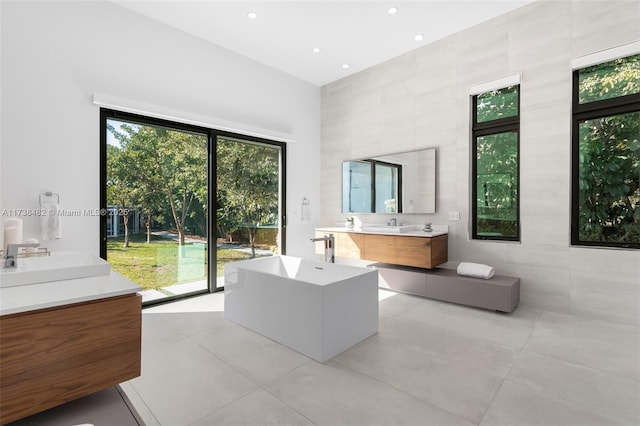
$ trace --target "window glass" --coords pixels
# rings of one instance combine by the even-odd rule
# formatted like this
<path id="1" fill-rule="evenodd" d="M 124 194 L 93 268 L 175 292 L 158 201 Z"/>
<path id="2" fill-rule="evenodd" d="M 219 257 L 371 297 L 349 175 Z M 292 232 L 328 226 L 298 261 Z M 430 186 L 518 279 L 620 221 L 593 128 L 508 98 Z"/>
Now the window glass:
<path id="1" fill-rule="evenodd" d="M 478 137 L 476 141 L 476 232 L 477 236 L 518 238 L 518 213 L 517 209 L 518 179 L 518 134 L 514 132 L 505 132 L 496 134 Z"/>
<path id="2" fill-rule="evenodd" d="M 579 87 L 579 103 L 582 104 L 633 94 L 640 93 L 640 55 L 635 55 L 599 64 L 582 69 L 578 71 Z"/>
<path id="3" fill-rule="evenodd" d="M 623 114 L 588 120 L 579 123 L 579 184 L 578 196 L 579 210 L 578 225 L 579 240 L 585 242 L 640 242 L 640 112 Z"/>
<path id="4" fill-rule="evenodd" d="M 511 86 L 506 88 L 490 91 L 477 96 L 477 104 L 476 108 L 477 122 L 481 123 L 499 119 L 517 116 L 519 111 L 518 100 L 519 96 L 518 91 L 519 86 Z"/>

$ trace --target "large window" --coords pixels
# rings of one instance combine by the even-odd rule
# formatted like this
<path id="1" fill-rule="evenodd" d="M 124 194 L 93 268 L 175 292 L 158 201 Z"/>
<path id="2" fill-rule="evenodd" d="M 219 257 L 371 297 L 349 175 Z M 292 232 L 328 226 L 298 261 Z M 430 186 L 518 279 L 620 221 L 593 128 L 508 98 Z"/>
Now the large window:
<path id="1" fill-rule="evenodd" d="M 573 76 L 572 170 L 572 212 L 571 243 L 577 245 L 634 248 L 640 247 L 640 55 L 634 55 L 575 70 Z"/>
<path id="2" fill-rule="evenodd" d="M 482 93 L 473 97 L 472 150 L 473 154 L 472 169 L 472 239 L 519 241 L 520 235 L 519 212 L 519 84 Z"/>
<path id="3" fill-rule="evenodd" d="M 284 253 L 285 144 L 226 132 L 110 110 L 101 109 L 102 157 L 101 206 L 103 213 L 101 225 L 101 256 L 108 260 L 114 270 L 142 287 L 143 303 L 147 304 L 224 288 L 223 269 L 225 263 L 255 257 Z"/>

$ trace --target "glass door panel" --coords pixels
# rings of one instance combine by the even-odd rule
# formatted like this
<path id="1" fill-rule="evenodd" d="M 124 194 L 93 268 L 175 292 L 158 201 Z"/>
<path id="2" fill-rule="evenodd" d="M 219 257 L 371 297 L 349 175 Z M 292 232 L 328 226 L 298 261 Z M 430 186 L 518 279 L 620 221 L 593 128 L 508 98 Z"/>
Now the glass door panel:
<path id="1" fill-rule="evenodd" d="M 241 138 L 217 136 L 216 142 L 217 230 L 216 271 L 218 288 L 224 287 L 224 265 L 229 262 L 279 254 L 284 254 L 284 227 L 282 221 L 284 209 L 283 205 L 284 183 L 284 144 L 258 142 Z"/>
<path id="2" fill-rule="evenodd" d="M 129 121 L 119 117 L 106 118 L 106 193 L 107 213 L 105 230 L 106 236 L 106 258 L 114 270 L 143 287 L 143 302 L 151 302 L 199 292 L 208 291 L 208 134 L 149 124 L 143 120 Z"/>

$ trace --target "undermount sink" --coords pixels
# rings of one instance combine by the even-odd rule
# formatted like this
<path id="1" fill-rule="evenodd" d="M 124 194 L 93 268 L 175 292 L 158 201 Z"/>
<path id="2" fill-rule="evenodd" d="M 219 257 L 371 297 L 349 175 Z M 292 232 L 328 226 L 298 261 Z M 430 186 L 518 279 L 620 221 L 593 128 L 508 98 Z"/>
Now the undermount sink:
<path id="1" fill-rule="evenodd" d="M 49 256 L 18 258 L 16 268 L 5 268 L 0 270 L 0 287 L 2 288 L 33 284 L 47 282 L 109 275 L 111 270 L 109 263 L 99 257 L 85 253 L 69 251 L 54 252 Z"/>
<path id="2" fill-rule="evenodd" d="M 395 226 L 389 225 L 366 225 L 363 227 L 363 231 L 368 232 L 394 233 L 402 233 L 415 231 L 415 225 L 399 225 Z"/>

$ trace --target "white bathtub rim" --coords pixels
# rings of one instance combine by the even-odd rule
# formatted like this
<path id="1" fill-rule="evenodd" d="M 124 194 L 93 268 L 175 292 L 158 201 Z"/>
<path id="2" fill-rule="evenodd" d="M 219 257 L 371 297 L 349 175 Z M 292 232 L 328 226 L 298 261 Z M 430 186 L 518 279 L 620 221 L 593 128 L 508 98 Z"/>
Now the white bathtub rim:
<path id="1" fill-rule="evenodd" d="M 370 273 L 377 273 L 377 271 L 367 268 L 355 266 L 320 262 L 313 260 L 283 255 L 278 255 L 261 258 L 251 259 L 229 263 L 231 264 L 227 264 L 234 268 L 251 270 L 269 275 L 273 275 L 285 279 L 290 279 L 294 281 L 301 281 L 312 285 L 323 286 L 332 285 L 353 277 Z"/>

